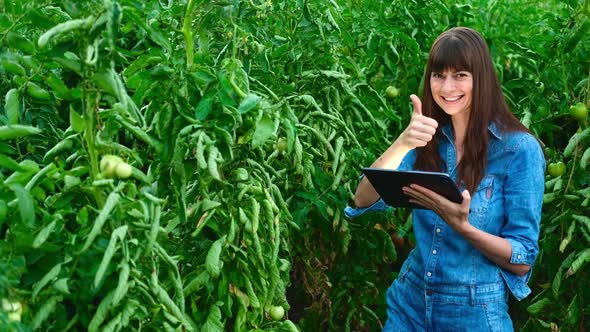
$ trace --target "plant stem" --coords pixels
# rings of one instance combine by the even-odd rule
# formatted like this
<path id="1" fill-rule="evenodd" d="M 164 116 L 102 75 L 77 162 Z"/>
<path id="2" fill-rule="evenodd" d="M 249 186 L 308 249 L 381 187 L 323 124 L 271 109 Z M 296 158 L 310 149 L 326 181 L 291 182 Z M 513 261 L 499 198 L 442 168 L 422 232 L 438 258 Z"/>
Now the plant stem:
<path id="1" fill-rule="evenodd" d="M 579 141 L 578 144 L 576 145 L 573 157 L 572 164 L 572 168 L 569 174 L 568 181 L 564 190 L 564 194 L 567 194 L 568 190 L 572 180 L 573 175 L 574 175 L 576 163 L 579 161 L 577 160 L 581 145 L 580 145 Z"/>
<path id="2" fill-rule="evenodd" d="M 193 62 L 194 45 L 192 29 L 192 12 L 196 3 L 196 0 L 189 0 L 187 6 L 183 21 L 183 25 L 182 32 L 184 36 L 186 46 L 186 50 L 187 68 L 188 70 L 192 66 Z"/>
<path id="3" fill-rule="evenodd" d="M 96 180 L 99 174 L 98 159 L 95 143 L 95 131 L 97 119 L 95 116 L 97 113 L 98 104 L 96 92 L 92 93 L 92 91 L 95 91 L 94 84 L 87 73 L 85 72 L 83 81 L 82 90 L 83 115 L 84 123 L 84 138 L 86 145 L 86 150 L 89 158 L 90 168 L 90 173 L 91 181 Z M 97 191 L 93 189 L 92 194 L 97 205 L 101 207 L 104 205 L 105 201 L 104 197 Z"/>
<path id="4" fill-rule="evenodd" d="M 91 93 L 84 87 L 83 91 L 84 99 L 84 104 L 83 109 L 85 129 L 84 130 L 84 137 L 87 146 L 87 150 L 89 157 L 91 176 L 94 181 L 99 173 L 98 164 L 98 157 L 96 151 L 95 145 L 94 128 L 95 119 L 94 115 L 95 111 L 91 105 L 93 104 L 93 94 Z"/>

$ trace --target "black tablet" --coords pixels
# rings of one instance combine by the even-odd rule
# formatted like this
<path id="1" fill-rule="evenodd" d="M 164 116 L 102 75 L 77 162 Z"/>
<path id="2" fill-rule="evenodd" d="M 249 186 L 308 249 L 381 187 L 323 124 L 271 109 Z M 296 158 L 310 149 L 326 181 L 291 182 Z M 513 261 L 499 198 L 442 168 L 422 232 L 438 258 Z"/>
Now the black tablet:
<path id="1" fill-rule="evenodd" d="M 451 201 L 457 203 L 461 203 L 463 199 L 460 191 L 455 183 L 448 174 L 436 172 L 416 171 L 400 171 L 388 169 L 372 168 L 363 168 L 363 172 L 369 181 L 387 205 L 398 207 L 425 208 L 420 205 L 409 202 L 410 197 L 403 193 L 402 188 L 411 184 L 416 184 L 427 188 L 445 197 Z"/>

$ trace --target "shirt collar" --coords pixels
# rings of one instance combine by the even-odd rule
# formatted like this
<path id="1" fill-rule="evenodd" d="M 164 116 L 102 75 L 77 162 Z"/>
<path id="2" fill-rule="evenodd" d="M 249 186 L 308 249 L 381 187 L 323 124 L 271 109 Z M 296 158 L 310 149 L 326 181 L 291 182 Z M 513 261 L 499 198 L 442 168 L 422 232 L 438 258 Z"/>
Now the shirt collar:
<path id="1" fill-rule="evenodd" d="M 500 140 L 502 139 L 502 137 L 500 131 L 497 127 L 496 123 L 492 121 L 488 126 L 488 129 L 494 137 Z M 452 126 L 451 121 L 442 128 L 442 132 L 451 143 L 453 141 L 453 137 Z"/>

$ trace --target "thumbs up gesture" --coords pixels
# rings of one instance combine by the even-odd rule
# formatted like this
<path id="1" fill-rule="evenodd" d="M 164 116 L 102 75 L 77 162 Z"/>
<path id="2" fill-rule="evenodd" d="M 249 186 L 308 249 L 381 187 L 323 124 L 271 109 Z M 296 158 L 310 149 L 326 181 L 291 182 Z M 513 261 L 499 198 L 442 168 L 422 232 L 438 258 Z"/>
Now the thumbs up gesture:
<path id="1" fill-rule="evenodd" d="M 431 118 L 422 115 L 422 103 L 418 96 L 412 94 L 410 98 L 413 104 L 413 113 L 409 124 L 399 137 L 404 145 L 409 147 L 411 149 L 425 146 L 430 140 L 431 142 L 433 136 L 436 132 L 438 125 L 437 121 Z"/>

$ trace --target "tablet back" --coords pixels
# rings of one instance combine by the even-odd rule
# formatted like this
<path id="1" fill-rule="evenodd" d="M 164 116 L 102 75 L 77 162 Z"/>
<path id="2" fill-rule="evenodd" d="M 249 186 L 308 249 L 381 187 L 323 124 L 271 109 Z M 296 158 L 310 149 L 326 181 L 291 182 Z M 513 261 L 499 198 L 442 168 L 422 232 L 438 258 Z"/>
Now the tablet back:
<path id="1" fill-rule="evenodd" d="M 381 197 L 389 206 L 419 208 L 424 209 L 424 207 L 409 202 L 410 197 L 403 193 L 402 188 L 411 184 L 417 184 L 434 191 L 455 203 L 461 203 L 463 199 L 461 194 L 455 183 L 446 173 L 419 171 L 398 171 L 389 169 L 371 168 L 363 168 L 363 172 L 369 181 Z"/>

